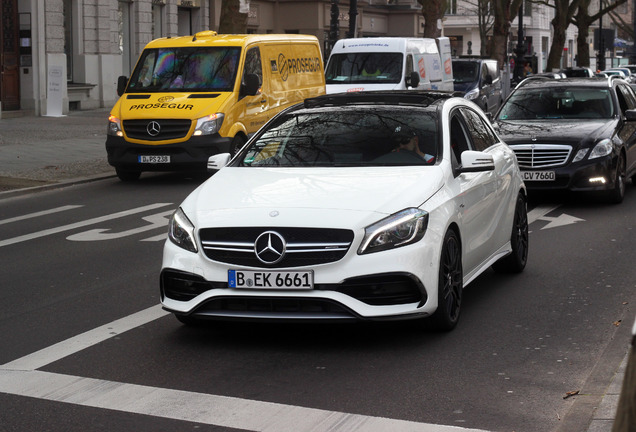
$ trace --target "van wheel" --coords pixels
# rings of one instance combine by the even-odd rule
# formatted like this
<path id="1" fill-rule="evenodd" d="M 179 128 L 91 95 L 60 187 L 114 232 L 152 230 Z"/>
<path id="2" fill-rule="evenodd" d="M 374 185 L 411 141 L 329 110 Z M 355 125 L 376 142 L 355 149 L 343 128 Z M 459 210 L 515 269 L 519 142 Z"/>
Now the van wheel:
<path id="1" fill-rule="evenodd" d="M 130 182 L 135 181 L 139 179 L 141 174 L 141 171 L 135 170 L 125 170 L 120 168 L 116 168 L 116 173 L 118 178 L 122 181 L 126 182 Z"/>
<path id="2" fill-rule="evenodd" d="M 244 137 L 242 135 L 238 134 L 233 139 L 231 143 L 230 150 L 230 154 L 233 156 L 242 148 L 246 141 Z"/>

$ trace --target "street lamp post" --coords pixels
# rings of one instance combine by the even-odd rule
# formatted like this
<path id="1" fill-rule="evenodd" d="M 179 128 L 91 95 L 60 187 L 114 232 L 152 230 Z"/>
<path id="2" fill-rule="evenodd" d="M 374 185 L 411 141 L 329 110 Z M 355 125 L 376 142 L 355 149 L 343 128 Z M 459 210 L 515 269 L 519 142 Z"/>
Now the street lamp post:
<path id="1" fill-rule="evenodd" d="M 519 8 L 518 23 L 518 27 L 517 44 L 515 50 L 515 60 L 514 77 L 514 81 L 519 82 L 523 79 L 523 72 L 524 66 L 523 66 L 525 51 L 524 41 L 523 18 L 523 0 Z"/>

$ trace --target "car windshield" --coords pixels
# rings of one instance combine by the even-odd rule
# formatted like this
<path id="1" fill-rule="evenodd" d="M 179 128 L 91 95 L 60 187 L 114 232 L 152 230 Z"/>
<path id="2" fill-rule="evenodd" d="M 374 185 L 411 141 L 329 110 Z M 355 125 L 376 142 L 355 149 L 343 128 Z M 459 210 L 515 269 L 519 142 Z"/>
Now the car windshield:
<path id="1" fill-rule="evenodd" d="M 522 89 L 514 91 L 499 113 L 498 120 L 564 119 L 599 118 L 610 118 L 614 116 L 614 111 L 609 89 L 605 88 L 573 87 L 564 87 L 560 88 L 550 87 Z"/>
<path id="2" fill-rule="evenodd" d="M 192 48 L 178 47 L 171 48 L 148 49 L 144 51 L 132 75 L 126 92 L 152 92 L 189 91 L 232 91 L 234 86 L 240 54 L 240 47 L 206 47 Z"/>
<path id="3" fill-rule="evenodd" d="M 402 71 L 403 55 L 400 53 L 354 53 L 350 54 L 335 54 L 330 58 L 326 73 L 326 84 L 358 84 L 381 83 L 400 83 L 402 76 Z"/>
<path id="4" fill-rule="evenodd" d="M 343 108 L 336 110 L 330 107 L 295 113 L 279 117 L 278 121 L 261 133 L 239 157 L 239 166 L 260 167 L 266 166 L 271 167 L 366 166 L 381 166 L 394 165 L 398 166 L 434 164 L 438 155 L 438 137 L 435 114 L 429 111 L 407 107 L 384 109 L 376 107 L 365 109 L 358 107 L 353 109 Z"/>
<path id="5" fill-rule="evenodd" d="M 479 67 L 478 63 L 474 62 L 457 61 L 453 61 L 452 64 L 454 83 L 468 83 L 478 81 Z"/>

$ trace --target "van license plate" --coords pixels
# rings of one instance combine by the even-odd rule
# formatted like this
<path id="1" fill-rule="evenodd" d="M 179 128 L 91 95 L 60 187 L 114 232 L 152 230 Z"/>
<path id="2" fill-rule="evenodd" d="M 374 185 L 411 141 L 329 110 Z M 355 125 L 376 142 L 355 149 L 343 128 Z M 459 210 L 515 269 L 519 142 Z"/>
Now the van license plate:
<path id="1" fill-rule="evenodd" d="M 141 163 L 170 163 L 170 156 L 168 155 L 141 155 L 139 156 L 138 157 L 138 162 Z"/>
<path id="2" fill-rule="evenodd" d="M 313 271 L 260 271 L 228 270 L 228 287 L 233 288 L 292 289 L 313 289 Z"/>
<path id="3" fill-rule="evenodd" d="M 523 177 L 524 181 L 555 181 L 555 171 L 523 171 Z"/>

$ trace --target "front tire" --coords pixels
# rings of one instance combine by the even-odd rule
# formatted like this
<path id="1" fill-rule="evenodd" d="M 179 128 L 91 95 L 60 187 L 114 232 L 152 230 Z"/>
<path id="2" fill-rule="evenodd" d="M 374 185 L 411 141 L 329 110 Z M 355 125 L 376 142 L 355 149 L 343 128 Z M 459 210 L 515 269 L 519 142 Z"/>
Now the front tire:
<path id="1" fill-rule="evenodd" d="M 444 237 L 440 261 L 438 283 L 438 307 L 431 318 L 433 326 L 438 330 L 445 331 L 453 330 L 457 325 L 460 315 L 463 290 L 463 276 L 461 246 L 457 235 L 453 230 L 449 230 Z"/>
<path id="2" fill-rule="evenodd" d="M 510 241 L 512 250 L 510 254 L 502 258 L 491 266 L 495 271 L 501 273 L 518 273 L 524 270 L 527 262 L 528 250 L 529 229 L 528 228 L 527 207 L 525 199 L 522 194 L 518 194 L 513 221 L 512 233 Z"/>
<path id="3" fill-rule="evenodd" d="M 116 168 L 116 174 L 118 178 L 122 181 L 127 182 L 132 182 L 136 181 L 140 178 L 141 172 L 142 171 L 134 170 L 125 170 L 120 168 Z"/>
<path id="4" fill-rule="evenodd" d="M 233 156 L 242 148 L 246 141 L 244 137 L 242 135 L 238 134 L 233 138 L 233 139 L 231 143 L 230 152 L 231 155 Z"/>
<path id="5" fill-rule="evenodd" d="M 618 157 L 617 163 L 614 182 L 614 188 L 608 192 L 608 202 L 615 204 L 619 204 L 623 201 L 625 193 L 626 185 L 626 163 L 622 153 Z"/>

